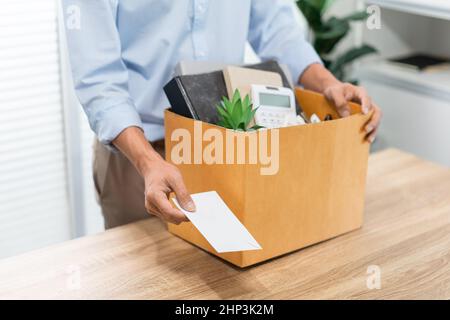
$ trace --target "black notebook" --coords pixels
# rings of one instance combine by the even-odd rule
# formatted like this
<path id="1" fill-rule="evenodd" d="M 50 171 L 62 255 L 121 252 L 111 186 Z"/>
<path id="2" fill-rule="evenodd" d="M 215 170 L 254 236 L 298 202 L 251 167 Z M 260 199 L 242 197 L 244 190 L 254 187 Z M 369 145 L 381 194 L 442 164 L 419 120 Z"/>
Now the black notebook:
<path id="1" fill-rule="evenodd" d="M 187 75 L 177 76 L 164 86 L 165 93 L 171 105 L 172 111 L 180 115 L 209 123 L 216 124 L 219 120 L 216 106 L 218 105 L 224 96 L 227 97 L 227 90 L 222 70 L 213 72 L 191 75 Z M 260 64 L 245 66 L 249 68 L 275 72 L 280 74 L 283 82 L 283 86 L 290 87 L 289 81 L 279 65 L 276 61 L 268 61 Z"/>
<path id="2" fill-rule="evenodd" d="M 193 75 L 178 76 L 172 79 L 164 88 L 167 97 L 171 105 L 172 111 L 180 115 L 213 124 L 218 123 L 218 116 L 216 107 L 221 101 L 223 96 L 227 96 L 227 91 L 222 71 L 215 71 L 215 72 Z"/>

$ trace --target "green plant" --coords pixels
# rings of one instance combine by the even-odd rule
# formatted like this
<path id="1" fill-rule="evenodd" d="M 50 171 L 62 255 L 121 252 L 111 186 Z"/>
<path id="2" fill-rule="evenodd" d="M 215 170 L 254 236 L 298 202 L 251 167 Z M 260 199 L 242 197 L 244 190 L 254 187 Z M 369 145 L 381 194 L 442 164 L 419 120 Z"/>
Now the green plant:
<path id="1" fill-rule="evenodd" d="M 218 125 L 223 126 L 223 127 L 240 131 L 249 131 L 258 129 L 263 127 L 255 125 L 248 129 L 250 123 L 253 119 L 256 112 L 257 108 L 253 109 L 253 106 L 248 95 L 242 100 L 239 90 L 235 90 L 235 91 L 231 100 L 223 96 L 221 103 L 217 105 L 217 109 L 219 114 L 219 120 Z"/>
<path id="2" fill-rule="evenodd" d="M 377 50 L 371 46 L 364 44 L 360 47 L 352 48 L 332 60 L 331 56 L 338 43 L 348 34 L 351 29 L 351 21 L 363 21 L 367 19 L 369 15 L 364 11 L 355 12 L 342 18 L 332 17 L 325 19 L 324 14 L 334 0 L 295 0 L 299 9 L 305 17 L 313 33 L 313 40 L 314 47 L 323 61 L 325 66 L 340 80 L 347 81 L 345 73 L 345 67 L 352 62 L 366 55 L 377 52 Z"/>

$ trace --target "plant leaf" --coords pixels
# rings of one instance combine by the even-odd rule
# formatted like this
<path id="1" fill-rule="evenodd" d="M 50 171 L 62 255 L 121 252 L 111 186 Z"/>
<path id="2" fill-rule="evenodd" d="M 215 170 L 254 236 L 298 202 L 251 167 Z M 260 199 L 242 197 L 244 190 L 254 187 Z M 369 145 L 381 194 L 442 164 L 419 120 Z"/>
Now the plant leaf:
<path id="1" fill-rule="evenodd" d="M 343 19 L 349 21 L 355 21 L 366 20 L 370 15 L 365 11 L 357 11 L 359 12 L 355 12 L 349 15 L 344 17 Z"/>
<path id="2" fill-rule="evenodd" d="M 235 90 L 233 97 L 231 101 L 226 97 L 222 97 L 222 101 L 217 107 L 217 111 L 219 115 L 219 119 L 218 124 L 224 127 L 235 130 L 246 131 L 249 124 L 253 118 L 256 110 L 252 110 L 253 106 L 250 99 L 249 95 L 246 95 L 244 99 L 242 99 L 239 90 Z"/>
<path id="3" fill-rule="evenodd" d="M 332 62 L 332 61 L 329 60 L 329 59 L 322 57 L 321 56 L 322 62 L 323 62 L 325 67 L 328 69 L 329 69 L 329 67 Z"/>
<path id="4" fill-rule="evenodd" d="M 233 110 L 234 105 L 233 105 L 232 101 L 229 100 L 225 97 L 223 97 L 222 104 L 227 113 L 231 114 Z"/>
<path id="5" fill-rule="evenodd" d="M 308 3 L 314 7 L 322 13 L 323 13 L 327 10 L 334 0 L 303 0 L 303 2 L 307 2 Z"/>
<path id="6" fill-rule="evenodd" d="M 245 127 L 246 129 L 253 118 L 252 115 L 252 108 L 253 106 L 250 100 L 250 99 L 249 95 L 245 95 L 247 96 L 245 97 L 242 105 L 243 109 L 242 121 L 243 121 Z"/>
<path id="7" fill-rule="evenodd" d="M 255 114 L 259 108 L 258 106 L 256 109 L 255 107 L 252 111 L 251 109 L 251 117 L 253 118 Z"/>
<path id="8" fill-rule="evenodd" d="M 217 125 L 227 128 L 228 128 L 228 125 L 230 124 L 227 123 L 222 119 L 218 121 Z"/>
<path id="9" fill-rule="evenodd" d="M 234 92 L 232 100 L 232 103 L 235 104 L 239 101 L 237 100 L 241 100 L 241 96 L 239 91 L 237 88 Z"/>
<path id="10" fill-rule="evenodd" d="M 324 24 L 322 30 L 315 33 L 315 37 L 314 46 L 319 54 L 327 54 L 331 52 L 339 41 L 346 36 L 350 29 L 350 25 L 348 21 L 332 17 Z"/>
<path id="11" fill-rule="evenodd" d="M 297 0 L 297 6 L 307 21 L 309 26 L 312 28 L 310 29 L 317 30 L 321 25 L 321 19 L 322 19 L 320 10 L 319 10 L 310 4 L 309 2 L 301 0 Z"/>
<path id="12" fill-rule="evenodd" d="M 219 122 L 221 126 L 228 128 L 233 128 L 232 120 L 231 122 L 230 119 L 230 115 L 227 111 L 223 106 L 218 105 L 217 108 L 217 110 L 219 114 Z"/>
<path id="13" fill-rule="evenodd" d="M 248 126 L 253 119 L 254 113 L 253 115 L 252 110 L 249 106 L 249 108 L 247 108 L 245 116 L 245 126 L 248 127 Z"/>
<path id="14" fill-rule="evenodd" d="M 316 31 L 320 29 L 322 25 L 322 14 L 326 11 L 333 0 L 297 0 L 296 3 L 298 8 L 301 12 L 307 21 L 309 25 L 312 30 Z"/>
<path id="15" fill-rule="evenodd" d="M 247 127 L 245 123 L 243 122 L 242 122 L 238 125 L 238 129 L 240 129 L 244 131 L 246 131 Z"/>
<path id="16" fill-rule="evenodd" d="M 249 95 L 247 94 L 242 102 L 243 102 L 243 107 L 246 108 L 244 107 L 249 107 L 251 104 Z"/>
<path id="17" fill-rule="evenodd" d="M 345 70 L 345 65 L 367 54 L 377 51 L 373 48 L 364 46 L 360 48 L 352 49 L 337 58 L 333 62 L 330 57 L 337 44 L 347 35 L 350 30 L 352 21 L 359 21 L 366 20 L 370 15 L 364 11 L 357 11 L 340 18 L 334 17 L 324 20 L 323 15 L 330 5 L 335 0 L 296 0 L 297 7 L 305 17 L 314 34 L 314 48 L 319 54 L 324 63 L 325 67 L 329 69 L 339 79 L 344 80 Z"/>
<path id="18" fill-rule="evenodd" d="M 217 109 L 219 113 L 219 115 L 221 115 L 223 117 L 227 116 L 227 112 L 225 108 L 224 110 L 224 107 L 219 105 L 218 104 Z"/>
<path id="19" fill-rule="evenodd" d="M 365 44 L 360 47 L 350 49 L 341 55 L 334 61 L 333 61 L 329 67 L 329 70 L 334 74 L 338 73 L 348 64 L 364 56 L 370 54 L 375 53 L 378 51 L 373 47 L 366 44 Z"/>
<path id="20" fill-rule="evenodd" d="M 236 103 L 233 108 L 233 113 L 232 111 L 231 117 L 236 125 L 237 127 L 242 121 L 241 122 L 242 116 L 242 101 L 239 99 Z"/>
<path id="21" fill-rule="evenodd" d="M 249 129 L 252 130 L 256 130 L 260 129 L 265 128 L 264 126 L 256 125 L 253 126 Z"/>

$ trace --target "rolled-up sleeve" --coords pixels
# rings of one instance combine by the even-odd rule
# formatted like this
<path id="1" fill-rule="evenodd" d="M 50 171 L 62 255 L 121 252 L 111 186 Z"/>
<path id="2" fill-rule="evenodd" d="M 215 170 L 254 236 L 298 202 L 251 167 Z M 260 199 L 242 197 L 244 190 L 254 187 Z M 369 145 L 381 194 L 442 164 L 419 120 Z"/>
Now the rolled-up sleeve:
<path id="1" fill-rule="evenodd" d="M 293 1 L 289 0 L 252 0 L 250 22 L 248 40 L 251 45 L 260 58 L 264 60 L 274 59 L 288 66 L 292 74 L 294 83 L 297 83 L 299 78 L 309 65 L 316 63 L 322 63 L 320 58 L 310 43 L 306 41 L 302 28 L 294 14 L 295 9 Z"/>
<path id="2" fill-rule="evenodd" d="M 65 22 L 65 29 L 70 61 L 76 94 L 88 118 L 91 128 L 97 135 L 101 143 L 108 145 L 127 127 L 135 126 L 142 128 L 142 122 L 128 91 L 128 71 L 121 57 L 121 44 L 115 21 L 117 13 L 117 1 L 105 0 L 62 0 Z"/>

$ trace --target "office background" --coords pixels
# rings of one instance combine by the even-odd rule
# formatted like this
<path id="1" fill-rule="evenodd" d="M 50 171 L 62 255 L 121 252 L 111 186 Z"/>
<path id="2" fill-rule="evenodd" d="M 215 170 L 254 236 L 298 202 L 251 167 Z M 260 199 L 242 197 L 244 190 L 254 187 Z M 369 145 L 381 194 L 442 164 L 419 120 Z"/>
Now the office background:
<path id="1" fill-rule="evenodd" d="M 94 196 L 91 171 L 93 135 L 73 93 L 60 19 L 61 15 L 58 0 L 3 0 L 0 15 L 0 258 L 6 257 L 73 238 L 103 231 L 102 218 Z M 368 30 L 364 24 L 358 24 L 337 50 L 341 51 L 351 45 L 367 42 L 378 48 L 379 54 L 356 63 L 351 70 L 383 109 L 384 117 L 381 129 L 373 150 L 394 147 L 413 153 L 426 159 L 450 166 L 450 70 L 422 73 L 396 66 L 386 62 L 384 58 L 416 52 L 450 56 L 450 42 L 447 37 L 450 27 L 450 4 L 445 0 L 336 0 L 329 13 L 340 16 L 374 3 L 381 8 L 381 29 Z M 247 48 L 246 62 L 257 62 L 251 48 Z M 304 27 L 305 35 L 309 36 L 305 20 L 299 14 L 299 19 Z"/>

